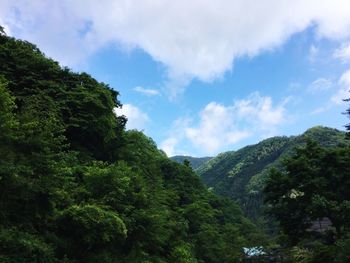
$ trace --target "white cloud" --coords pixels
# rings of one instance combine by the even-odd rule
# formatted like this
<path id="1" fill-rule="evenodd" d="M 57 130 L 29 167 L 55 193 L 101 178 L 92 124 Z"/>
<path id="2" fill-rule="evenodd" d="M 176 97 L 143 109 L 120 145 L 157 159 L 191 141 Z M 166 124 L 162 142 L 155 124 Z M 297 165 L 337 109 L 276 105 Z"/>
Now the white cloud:
<path id="1" fill-rule="evenodd" d="M 11 36 L 11 34 L 12 36 L 11 31 L 8 25 L 4 23 L 2 19 L 1 18 L 0 16 L 0 24 L 3 28 L 4 31 L 6 35 Z"/>
<path id="2" fill-rule="evenodd" d="M 257 92 L 250 95 L 247 99 L 236 101 L 234 105 L 239 117 L 252 125 L 257 129 L 269 131 L 269 133 L 274 133 L 274 129 L 279 125 L 285 121 L 285 104 L 289 102 L 289 98 L 287 98 L 281 102 L 278 106 L 274 107 L 272 105 L 272 101 L 271 97 L 263 97 Z"/>
<path id="3" fill-rule="evenodd" d="M 321 78 L 311 83 L 308 89 L 311 91 L 318 91 L 329 90 L 330 87 L 334 87 L 337 88 L 336 92 L 330 95 L 328 101 L 324 102 L 324 105 L 313 110 L 310 114 L 315 115 L 323 113 L 331 109 L 335 106 L 343 105 L 345 104 L 344 99 L 350 98 L 350 69 L 342 74 L 339 79 L 338 83 L 334 83 L 327 79 Z"/>
<path id="4" fill-rule="evenodd" d="M 317 92 L 329 90 L 333 85 L 332 81 L 329 79 L 323 78 L 319 78 L 314 81 L 308 86 L 308 91 L 316 93 Z"/>
<path id="5" fill-rule="evenodd" d="M 129 129 L 136 129 L 141 130 L 145 128 L 145 124 L 149 121 L 149 116 L 145 113 L 141 112 L 141 110 L 135 106 L 131 104 L 125 104 L 120 108 L 116 108 L 115 107 L 114 112 L 119 116 L 123 115 L 127 117 L 127 121 L 126 128 Z"/>
<path id="6" fill-rule="evenodd" d="M 171 137 L 169 138 L 168 138 L 162 142 L 160 148 L 170 157 L 175 155 L 175 147 L 178 143 L 178 139 L 176 138 Z"/>
<path id="7" fill-rule="evenodd" d="M 167 147 L 171 141 L 171 153 L 176 152 L 178 144 L 192 144 L 201 150 L 206 154 L 214 154 L 224 147 L 235 144 L 248 137 L 255 134 L 263 135 L 260 137 L 268 137 L 274 135 L 278 127 L 286 121 L 285 105 L 288 101 L 284 101 L 277 106 L 273 106 L 271 97 L 261 97 L 259 93 L 253 93 L 245 99 L 235 101 L 232 105 L 226 106 L 215 102 L 211 102 L 205 106 L 203 110 L 199 113 L 199 122 L 195 125 L 189 119 L 179 119 L 174 124 L 175 130 L 164 143 Z"/>
<path id="8" fill-rule="evenodd" d="M 337 92 L 331 97 L 331 101 L 336 104 L 340 105 L 346 103 L 342 100 L 347 99 L 350 97 L 350 92 L 349 94 L 350 88 L 350 69 L 345 72 L 342 75 L 339 80 L 339 88 Z"/>
<path id="9" fill-rule="evenodd" d="M 147 89 L 140 86 L 138 86 L 133 89 L 133 90 L 140 93 L 150 96 L 153 96 L 160 95 L 159 91 L 154 89 Z"/>
<path id="10" fill-rule="evenodd" d="M 328 106 L 324 107 L 319 107 L 313 110 L 310 114 L 311 115 L 315 115 L 320 114 L 324 112 L 325 112 L 331 108 Z"/>
<path id="11" fill-rule="evenodd" d="M 193 157 L 193 153 L 189 154 L 188 152 L 184 151 L 185 145 L 186 145 L 184 141 L 185 139 L 185 129 L 190 125 L 191 121 L 191 119 L 187 118 L 177 118 L 172 124 L 167 138 L 161 142 L 160 147 L 162 150 L 166 152 L 168 156 L 181 155 L 192 155 Z M 179 149 L 179 144 L 181 144 L 181 146 Z"/>
<path id="12" fill-rule="evenodd" d="M 237 129 L 234 119 L 235 117 L 231 107 L 226 107 L 214 102 L 210 102 L 200 113 L 200 121 L 198 127 L 189 127 L 185 129 L 185 133 L 187 138 L 196 146 L 202 148 L 206 152 L 211 153 L 217 151 L 221 147 L 228 144 L 232 144 L 237 142 L 246 137 L 250 135 L 248 131 L 241 131 Z"/>
<path id="13" fill-rule="evenodd" d="M 334 57 L 341 60 L 344 64 L 345 63 L 349 61 L 350 61 L 350 43 L 343 43 L 339 48 L 334 51 L 333 56 Z"/>
<path id="14" fill-rule="evenodd" d="M 231 69 L 235 59 L 244 56 L 254 56 L 265 50 L 269 50 L 281 45 L 293 34 L 304 30 L 313 25 L 318 36 L 340 40 L 350 36 L 350 2 L 346 0 L 293 0 L 268 0 L 264 1 L 248 0 L 194 0 L 190 1 L 184 0 L 146 0 L 142 1 L 132 0 L 105 0 L 101 1 L 87 0 L 54 0 L 50 1 L 40 0 L 0 0 L 0 17 L 14 35 L 35 42 L 49 55 L 68 65 L 80 62 L 103 46 L 113 43 L 126 49 L 140 48 L 166 67 L 171 90 L 178 86 L 185 85 L 194 78 L 204 81 L 212 81 Z"/>

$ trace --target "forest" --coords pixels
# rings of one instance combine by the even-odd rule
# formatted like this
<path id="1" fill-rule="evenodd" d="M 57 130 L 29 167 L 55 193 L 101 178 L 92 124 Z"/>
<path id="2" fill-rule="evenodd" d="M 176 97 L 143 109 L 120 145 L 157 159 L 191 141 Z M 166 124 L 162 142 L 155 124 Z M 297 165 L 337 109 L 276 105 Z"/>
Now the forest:
<path id="1" fill-rule="evenodd" d="M 301 135 L 289 137 L 272 137 L 254 145 L 250 145 L 236 151 L 225 152 L 201 164 L 195 171 L 210 190 L 222 196 L 228 197 L 238 203 L 246 216 L 269 235 L 269 247 L 275 249 L 274 255 L 280 255 L 283 259 L 279 262 L 350 262 L 350 241 L 349 237 L 350 205 L 350 165 L 349 133 L 326 127 L 317 126 L 310 129 Z M 265 261 L 266 256 L 256 256 L 257 262 L 271 262 Z"/>
<path id="2" fill-rule="evenodd" d="M 216 166 L 217 158 L 208 160 L 200 178 L 185 159 L 182 165 L 169 159 L 163 151 L 159 150 L 153 140 L 137 130 L 125 130 L 126 116 L 116 116 L 114 109 L 122 106 L 118 92 L 107 84 L 98 82 L 87 73 L 76 73 L 45 56 L 34 44 L 8 36 L 2 31 L 0 35 L 0 261 L 5 263 L 26 262 L 122 262 L 227 263 L 247 260 L 243 247 L 266 247 L 266 251 L 278 249 L 286 262 L 350 262 L 350 163 L 349 134 L 327 130 L 331 143 L 325 145 L 318 143 L 314 136 L 299 138 L 303 143 L 293 144 L 288 153 L 274 163 L 291 142 L 284 137 L 264 142 L 259 152 L 249 147 L 240 152 L 229 153 L 219 157 L 228 162 L 227 154 L 236 161 L 235 168 L 224 173 L 225 165 Z M 254 210 L 254 216 L 248 213 L 242 195 L 248 184 L 253 195 L 256 186 L 263 210 Z M 237 188 L 229 195 L 224 181 L 207 186 L 210 178 L 205 175 L 213 167 L 217 167 L 218 173 Z M 254 219 L 265 212 L 277 226 L 272 235 Z M 251 180 L 258 168 L 246 167 L 247 161 L 260 160 L 261 167 L 265 168 L 263 182 L 255 175 L 256 185 Z M 315 222 L 328 221 L 325 229 L 313 228 Z M 228 178 L 240 179 L 235 182 Z M 350 115 L 350 108 L 345 114 Z"/>
<path id="3" fill-rule="evenodd" d="M 236 151 L 231 151 L 222 153 L 209 161 L 204 163 L 195 170 L 202 179 L 205 184 L 210 187 L 218 194 L 229 197 L 237 201 L 243 209 L 246 215 L 254 221 L 258 221 L 265 216 L 263 204 L 263 190 L 266 181 L 269 176 L 271 168 L 276 168 L 281 170 L 283 166 L 283 160 L 292 156 L 297 147 L 305 147 L 307 139 L 314 141 L 326 148 L 343 147 L 349 144 L 350 142 L 346 137 L 346 133 L 332 128 L 316 126 L 297 136 L 272 137 L 264 140 L 256 144 L 246 146 Z"/>
<path id="4" fill-rule="evenodd" d="M 227 198 L 220 197 L 209 191 L 189 166 L 178 164 L 168 159 L 164 152 L 158 150 L 154 142 L 142 133 L 134 130 L 125 131 L 126 117 L 115 115 L 114 108 L 121 106 L 117 92 L 106 84 L 98 82 L 86 73 L 75 73 L 67 68 L 61 68 L 58 63 L 48 58 L 33 44 L 6 36 L 3 32 L 0 37 L 0 262 L 219 262 L 236 262 L 243 256 L 242 247 L 260 244 L 266 240 L 265 234 L 246 218 L 238 205 Z"/>

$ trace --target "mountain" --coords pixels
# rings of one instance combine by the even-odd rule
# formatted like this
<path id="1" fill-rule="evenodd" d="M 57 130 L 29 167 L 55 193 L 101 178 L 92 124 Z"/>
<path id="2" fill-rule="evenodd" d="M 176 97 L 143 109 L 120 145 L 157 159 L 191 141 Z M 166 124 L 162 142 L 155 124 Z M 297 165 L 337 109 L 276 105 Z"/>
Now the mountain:
<path id="1" fill-rule="evenodd" d="M 274 166 L 278 168 L 285 157 L 293 153 L 293 148 L 304 145 L 306 137 L 318 142 L 325 147 L 339 146 L 349 143 L 345 139 L 345 132 L 330 128 L 318 126 L 307 130 L 303 135 L 288 137 L 275 137 L 264 140 L 257 144 L 247 146 L 239 150 L 226 152 L 220 154 L 216 157 L 201 165 L 196 171 L 206 185 L 216 193 L 231 198 L 239 203 L 249 218 L 256 219 L 261 215 L 262 209 L 262 196 L 261 191 L 270 168 Z"/>
<path id="2" fill-rule="evenodd" d="M 242 247 L 261 245 L 264 236 L 258 228 L 244 216 L 239 206 L 233 201 L 214 194 L 207 189 L 190 167 L 172 162 L 162 151 L 158 150 L 155 143 L 141 132 L 125 130 L 126 118 L 114 115 L 114 107 L 120 107 L 118 92 L 99 82 L 86 73 L 76 73 L 48 58 L 33 44 L 6 36 L 0 27 L 0 224 L 0 262 L 90 263 L 95 262 L 209 262 L 216 263 L 241 261 L 243 254 Z"/>
<path id="3" fill-rule="evenodd" d="M 183 164 L 184 161 L 187 160 L 190 162 L 191 167 L 195 170 L 208 161 L 214 157 L 199 157 L 183 156 L 180 155 L 176 156 L 170 157 L 170 159 L 178 163 Z"/>

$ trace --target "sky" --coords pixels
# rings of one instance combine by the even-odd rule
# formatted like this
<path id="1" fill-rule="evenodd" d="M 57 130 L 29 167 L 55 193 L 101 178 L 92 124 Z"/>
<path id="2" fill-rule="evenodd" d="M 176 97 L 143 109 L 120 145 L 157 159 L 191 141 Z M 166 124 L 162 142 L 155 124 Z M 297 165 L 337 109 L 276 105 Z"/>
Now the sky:
<path id="1" fill-rule="evenodd" d="M 123 104 L 123 109 L 115 109 L 116 115 L 124 115 L 128 117 L 127 129 L 140 129 L 169 155 L 213 156 L 223 151 L 236 150 L 246 145 L 255 143 L 272 136 L 297 135 L 316 125 L 328 126 L 342 130 L 349 121 L 343 113 L 350 104 L 342 101 L 350 95 L 350 1 L 346 0 L 179 0 L 175 1 L 165 0 L 74 0 L 0 0 L 0 23 L 8 35 L 35 43 L 46 55 L 77 72 L 87 72 L 99 81 L 107 83 L 120 93 L 119 99 Z"/>

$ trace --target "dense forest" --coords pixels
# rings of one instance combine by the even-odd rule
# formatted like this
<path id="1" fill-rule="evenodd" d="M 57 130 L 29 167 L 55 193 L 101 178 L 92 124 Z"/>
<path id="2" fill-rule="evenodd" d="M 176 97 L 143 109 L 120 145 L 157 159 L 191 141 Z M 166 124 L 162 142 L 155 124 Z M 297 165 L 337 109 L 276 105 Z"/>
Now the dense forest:
<path id="1" fill-rule="evenodd" d="M 213 158 L 192 158 L 180 156 L 171 161 L 149 137 L 138 131 L 125 129 L 126 117 L 115 115 L 115 108 L 123 106 L 118 98 L 119 93 L 104 83 L 100 83 L 86 73 L 76 73 L 48 58 L 33 44 L 7 36 L 0 29 L 0 262 L 11 263 L 24 262 L 64 262 L 68 263 L 89 262 L 142 262 L 207 263 L 254 262 L 332 262 L 337 263 L 350 262 L 350 126 L 346 125 L 348 133 L 325 127 L 313 127 L 300 136 L 271 138 L 237 151 L 227 152 Z M 272 236 L 267 236 L 261 219 L 273 222 L 275 228 Z M 244 254 L 244 248 L 255 248 L 265 252 L 255 255 Z M 350 115 L 350 108 L 345 114 Z"/>
<path id="2" fill-rule="evenodd" d="M 196 171 L 207 186 L 212 188 L 218 194 L 229 197 L 237 201 L 241 206 L 248 217 L 256 221 L 264 215 L 263 206 L 263 196 L 262 191 L 271 168 L 274 167 L 280 169 L 282 168 L 282 160 L 294 153 L 296 147 L 301 147 L 306 144 L 307 139 L 318 142 L 320 145 L 328 148 L 349 145 L 350 143 L 346 138 L 346 133 L 335 129 L 318 126 L 310 129 L 301 135 L 288 137 L 274 137 L 264 140 L 259 143 L 254 145 L 250 145 L 236 151 L 225 152 L 198 167 Z"/>
<path id="3" fill-rule="evenodd" d="M 0 37 L 0 262 L 140 262 L 237 262 L 242 260 L 244 246 L 265 245 L 265 235 L 248 219 L 244 217 L 241 209 L 236 203 L 226 198 L 217 196 L 205 187 L 189 165 L 175 163 L 156 147 L 155 143 L 141 132 L 125 130 L 126 117 L 114 115 L 114 107 L 121 107 L 117 92 L 106 84 L 98 82 L 86 73 L 75 73 L 47 57 L 33 44 L 6 36 L 2 30 Z"/>
<path id="4" fill-rule="evenodd" d="M 196 170 L 208 187 L 218 194 L 229 197 L 238 202 L 246 215 L 272 235 L 279 246 L 279 255 L 283 257 L 282 262 L 335 262 L 339 263 L 350 262 L 350 143 L 348 139 L 348 133 L 325 127 L 313 127 L 300 136 L 288 137 L 276 137 L 265 140 L 255 145 L 248 146 L 236 151 L 223 153 L 203 164 Z M 258 257 L 261 262 L 265 262 L 262 257 Z"/>
<path id="5" fill-rule="evenodd" d="M 349 146 L 342 146 L 326 148 L 320 146 L 317 142 L 307 139 L 306 146 L 296 148 L 293 154 L 282 161 L 282 169 L 271 169 L 263 190 L 264 201 L 266 206 L 267 213 L 277 220 L 280 230 L 279 242 L 288 248 L 292 262 L 332 262 L 341 263 L 350 262 L 350 151 Z"/>

